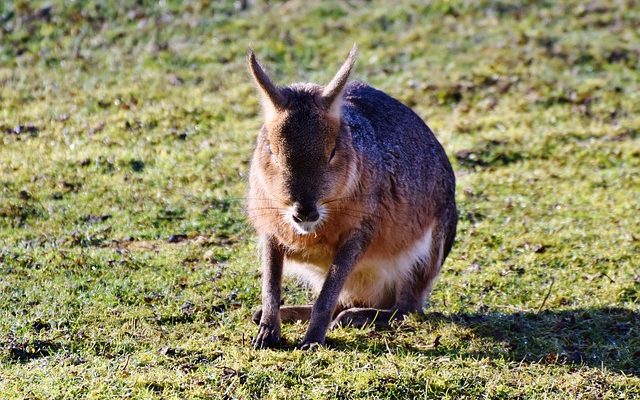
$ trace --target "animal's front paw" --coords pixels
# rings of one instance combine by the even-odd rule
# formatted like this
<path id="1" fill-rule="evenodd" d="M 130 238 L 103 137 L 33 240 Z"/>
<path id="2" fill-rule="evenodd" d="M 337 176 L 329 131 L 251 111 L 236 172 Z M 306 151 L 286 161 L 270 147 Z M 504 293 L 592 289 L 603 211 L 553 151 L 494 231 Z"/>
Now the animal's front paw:
<path id="1" fill-rule="evenodd" d="M 256 336 L 252 342 L 254 348 L 258 349 L 269 348 L 273 348 L 278 346 L 280 342 L 280 328 L 272 325 L 261 323 L 259 326 L 258 332 Z"/>

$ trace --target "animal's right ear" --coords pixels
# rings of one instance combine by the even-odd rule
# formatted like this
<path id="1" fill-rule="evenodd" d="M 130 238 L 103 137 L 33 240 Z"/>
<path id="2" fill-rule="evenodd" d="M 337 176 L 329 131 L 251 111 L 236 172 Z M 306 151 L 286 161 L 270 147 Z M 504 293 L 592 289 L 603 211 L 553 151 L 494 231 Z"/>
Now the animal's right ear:
<path id="1" fill-rule="evenodd" d="M 266 121 L 267 120 L 272 119 L 275 115 L 277 111 L 285 109 L 286 104 L 286 100 L 280 89 L 275 85 L 273 83 L 262 67 L 260 66 L 252 49 L 249 47 L 247 54 L 247 63 L 251 74 L 259 90 Z"/>

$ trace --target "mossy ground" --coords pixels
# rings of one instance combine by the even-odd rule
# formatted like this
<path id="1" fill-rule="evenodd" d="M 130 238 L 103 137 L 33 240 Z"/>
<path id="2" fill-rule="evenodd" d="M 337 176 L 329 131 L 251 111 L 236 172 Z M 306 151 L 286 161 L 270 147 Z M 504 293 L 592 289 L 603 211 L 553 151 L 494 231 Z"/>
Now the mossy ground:
<path id="1" fill-rule="evenodd" d="M 242 2 L 122 2 L 57 0 L 0 2 L 0 395 L 4 398 L 528 398 L 640 398 L 640 5 L 633 1 L 539 1 L 361 2 L 257 2 L 242 10 Z M 457 170 L 460 220 L 457 242 L 444 267 L 427 311 L 390 331 L 339 329 L 330 333 L 327 347 L 310 353 L 292 349 L 304 333 L 305 325 L 284 326 L 284 349 L 256 351 L 248 344 L 255 331 L 249 315 L 260 304 L 256 240 L 242 212 L 249 158 L 260 122 L 259 105 L 243 63 L 247 46 L 252 45 L 279 82 L 306 81 L 327 82 L 354 42 L 361 48 L 355 75 L 415 108 L 437 134 Z M 290 281 L 284 293 L 287 303 L 308 302 L 310 294 Z"/>

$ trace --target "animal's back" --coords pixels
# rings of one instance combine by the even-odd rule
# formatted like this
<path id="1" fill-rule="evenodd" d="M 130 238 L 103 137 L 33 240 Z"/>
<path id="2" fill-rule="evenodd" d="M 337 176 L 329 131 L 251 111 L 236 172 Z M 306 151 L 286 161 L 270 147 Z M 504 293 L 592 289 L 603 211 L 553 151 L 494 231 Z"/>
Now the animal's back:
<path id="1" fill-rule="evenodd" d="M 411 225 L 420 230 L 436 216 L 445 232 L 445 258 L 453 242 L 457 218 L 455 206 L 455 176 L 444 150 L 430 129 L 419 116 L 408 107 L 385 93 L 361 82 L 353 82 L 348 85 L 345 91 L 345 103 L 344 108 L 345 120 L 350 126 L 354 145 L 372 165 L 380 185 L 380 194 L 390 196 L 386 200 L 394 203 L 395 219 L 399 224 L 415 222 Z M 400 215 L 404 209 L 408 215 Z M 402 221 L 407 218 L 418 221 Z M 415 232 L 418 236 L 423 232 Z"/>

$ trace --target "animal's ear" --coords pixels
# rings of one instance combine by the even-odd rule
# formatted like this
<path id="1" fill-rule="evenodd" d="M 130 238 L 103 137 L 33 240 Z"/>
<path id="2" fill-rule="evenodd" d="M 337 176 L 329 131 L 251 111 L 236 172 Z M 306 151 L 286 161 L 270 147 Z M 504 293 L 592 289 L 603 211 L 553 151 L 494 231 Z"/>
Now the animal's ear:
<path id="1" fill-rule="evenodd" d="M 249 47 L 247 54 L 247 62 L 249 70 L 259 90 L 261 98 L 266 120 L 273 118 L 277 111 L 285 109 L 286 104 L 286 100 L 282 92 L 271 80 L 264 70 L 260 65 L 257 60 L 253 50 Z"/>
<path id="2" fill-rule="evenodd" d="M 355 44 L 354 44 L 347 58 L 339 70 L 329 84 L 325 86 L 322 95 L 323 102 L 330 115 L 339 120 L 341 116 L 341 111 L 342 95 L 347 82 L 353 67 L 356 60 L 357 48 Z"/>

